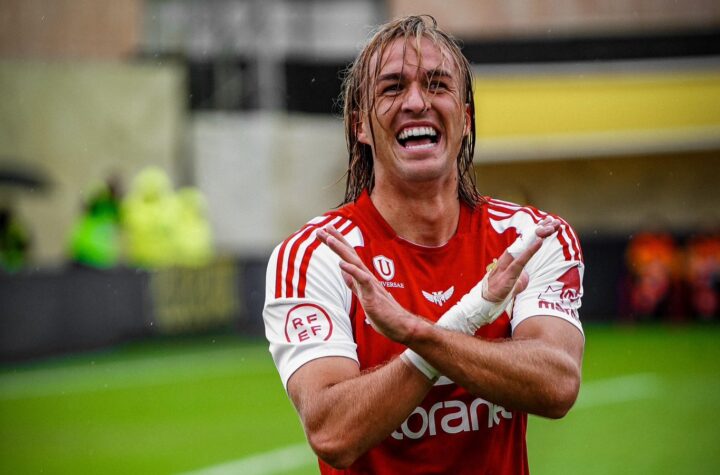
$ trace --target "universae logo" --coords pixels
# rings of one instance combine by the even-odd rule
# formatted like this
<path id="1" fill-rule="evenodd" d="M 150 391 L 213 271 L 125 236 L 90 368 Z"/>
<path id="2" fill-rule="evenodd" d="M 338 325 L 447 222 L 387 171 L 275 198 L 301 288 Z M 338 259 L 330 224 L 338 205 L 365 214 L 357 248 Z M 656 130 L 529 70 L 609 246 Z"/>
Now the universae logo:
<path id="1" fill-rule="evenodd" d="M 390 259 L 382 255 L 378 255 L 373 258 L 373 265 L 375 269 L 378 273 L 384 280 L 389 281 L 394 277 L 395 273 L 395 269 L 394 262 Z"/>

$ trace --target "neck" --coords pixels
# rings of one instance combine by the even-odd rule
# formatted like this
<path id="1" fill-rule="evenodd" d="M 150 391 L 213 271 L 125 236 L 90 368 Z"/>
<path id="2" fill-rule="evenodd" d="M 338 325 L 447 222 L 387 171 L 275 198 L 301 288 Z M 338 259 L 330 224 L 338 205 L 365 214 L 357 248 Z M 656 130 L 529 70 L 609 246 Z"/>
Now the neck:
<path id="1" fill-rule="evenodd" d="M 430 187 L 417 186 L 410 190 L 404 190 L 393 187 L 376 186 L 371 193 L 371 199 L 375 207 L 399 237 L 416 244 L 432 247 L 442 246 L 449 241 L 456 232 L 459 220 L 460 204 L 455 187 L 444 187 L 439 191 Z"/>

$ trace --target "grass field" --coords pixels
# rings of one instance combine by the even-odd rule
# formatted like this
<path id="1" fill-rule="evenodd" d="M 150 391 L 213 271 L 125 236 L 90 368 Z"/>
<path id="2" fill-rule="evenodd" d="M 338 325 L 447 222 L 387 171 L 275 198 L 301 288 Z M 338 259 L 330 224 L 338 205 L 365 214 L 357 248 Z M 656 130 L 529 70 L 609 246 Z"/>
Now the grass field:
<path id="1" fill-rule="evenodd" d="M 230 335 L 189 339 L 169 339 L 140 342 L 101 352 L 0 367 L 0 474 L 46 473 L 55 474 L 101 473 L 172 474 L 190 472 L 204 475 L 230 473 L 247 475 L 277 473 L 297 475 L 317 473 L 295 414 L 286 397 L 263 342 L 246 342 Z M 582 393 L 573 411 L 562 421 L 530 419 L 528 439 L 533 474 L 720 474 L 720 326 L 678 327 L 621 327 L 586 326 L 587 342 Z"/>

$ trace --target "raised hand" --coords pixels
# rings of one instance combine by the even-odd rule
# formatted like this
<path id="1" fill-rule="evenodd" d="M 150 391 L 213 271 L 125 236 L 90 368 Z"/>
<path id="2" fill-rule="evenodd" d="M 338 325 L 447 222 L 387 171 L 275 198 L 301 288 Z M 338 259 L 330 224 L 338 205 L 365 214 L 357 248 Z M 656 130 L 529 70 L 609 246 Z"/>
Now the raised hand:
<path id="1" fill-rule="evenodd" d="M 329 225 L 317 232 L 317 237 L 341 258 L 340 265 L 343 278 L 346 284 L 357 297 L 374 329 L 392 340 L 403 343 L 414 331 L 415 327 L 424 321 L 405 310 L 379 282 L 360 259 L 355 250 L 335 228 Z"/>
<path id="2" fill-rule="evenodd" d="M 539 250 L 544 239 L 558 230 L 560 222 L 552 218 L 546 218 L 538 224 L 533 235 L 519 237 L 494 264 L 488 274 L 444 314 L 440 318 L 435 325 L 449 330 L 472 335 L 481 327 L 492 323 L 504 312 L 512 298 L 526 288 L 530 278 L 523 269 L 533 255 Z M 402 355 L 405 360 L 411 363 L 429 379 L 433 380 L 441 374 L 421 356 L 411 349 L 407 349 Z"/>
<path id="3" fill-rule="evenodd" d="M 560 221 L 551 217 L 547 217 L 539 223 L 534 233 L 529 236 L 520 236 L 502 255 L 495 264 L 489 274 L 486 287 L 483 291 L 483 297 L 491 302 L 501 302 L 506 299 L 508 295 L 513 296 L 522 291 L 527 285 L 529 279 L 523 268 L 540 248 L 544 239 L 555 233 L 559 229 Z"/>

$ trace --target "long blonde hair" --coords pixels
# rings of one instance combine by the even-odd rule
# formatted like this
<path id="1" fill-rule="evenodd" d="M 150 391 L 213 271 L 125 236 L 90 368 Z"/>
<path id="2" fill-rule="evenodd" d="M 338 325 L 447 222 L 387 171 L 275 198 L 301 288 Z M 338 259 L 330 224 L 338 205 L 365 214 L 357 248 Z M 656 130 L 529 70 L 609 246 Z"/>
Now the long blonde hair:
<path id="1" fill-rule="evenodd" d="M 381 61 L 386 50 L 395 39 L 402 38 L 406 41 L 415 40 L 417 51 L 423 38 L 429 39 L 438 47 L 445 51 L 457 70 L 461 73 L 460 86 L 460 98 L 470 109 L 470 133 L 463 138 L 457 159 L 458 181 L 458 198 L 473 207 L 483 200 L 476 187 L 474 170 L 472 165 L 475 142 L 475 120 L 472 76 L 469 63 L 462 53 L 458 44 L 452 37 L 438 28 L 436 20 L 428 15 L 401 17 L 381 26 L 374 34 L 347 71 L 343 83 L 342 101 L 346 140 L 349 156 L 344 204 L 355 201 L 365 189 L 372 191 L 374 184 L 374 169 L 371 146 L 358 141 L 358 121 L 368 113 L 374 110 L 375 101 L 373 91 L 374 81 L 381 69 Z"/>

